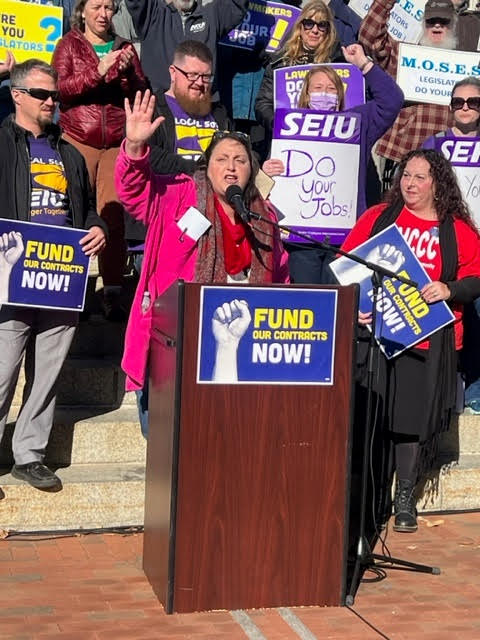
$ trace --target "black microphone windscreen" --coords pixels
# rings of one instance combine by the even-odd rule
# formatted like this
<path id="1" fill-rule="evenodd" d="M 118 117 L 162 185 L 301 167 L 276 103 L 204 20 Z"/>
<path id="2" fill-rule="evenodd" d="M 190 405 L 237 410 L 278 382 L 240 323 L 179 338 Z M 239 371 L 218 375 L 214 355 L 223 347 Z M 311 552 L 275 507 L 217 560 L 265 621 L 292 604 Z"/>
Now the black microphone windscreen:
<path id="1" fill-rule="evenodd" d="M 235 184 L 231 185 L 227 188 L 225 193 L 226 199 L 229 204 L 232 204 L 232 201 L 235 196 L 239 196 L 243 198 L 243 191 L 239 185 Z"/>

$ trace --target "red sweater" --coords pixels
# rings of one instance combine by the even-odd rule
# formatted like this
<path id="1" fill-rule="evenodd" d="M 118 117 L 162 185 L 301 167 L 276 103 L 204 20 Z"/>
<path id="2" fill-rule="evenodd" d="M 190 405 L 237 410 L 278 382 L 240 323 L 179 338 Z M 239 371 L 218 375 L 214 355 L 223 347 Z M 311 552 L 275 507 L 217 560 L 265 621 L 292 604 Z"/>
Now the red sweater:
<path id="1" fill-rule="evenodd" d="M 396 223 L 405 239 L 428 274 L 432 281 L 439 280 L 442 269 L 442 259 L 439 242 L 438 231 L 439 221 L 425 220 L 416 216 L 413 212 L 404 207 L 397 218 Z M 457 218 L 454 222 L 458 254 L 458 267 L 456 279 L 472 276 L 480 277 L 480 239 L 478 235 L 466 222 Z M 364 242 L 369 238 L 375 222 L 387 205 L 383 203 L 370 208 L 363 213 L 341 247 L 346 251 L 351 251 Z M 456 317 L 455 326 L 455 334 L 456 348 L 461 349 L 463 341 L 463 327 L 461 322 L 463 306 L 452 303 L 452 309 Z M 428 348 L 428 340 L 415 346 L 419 348 Z"/>

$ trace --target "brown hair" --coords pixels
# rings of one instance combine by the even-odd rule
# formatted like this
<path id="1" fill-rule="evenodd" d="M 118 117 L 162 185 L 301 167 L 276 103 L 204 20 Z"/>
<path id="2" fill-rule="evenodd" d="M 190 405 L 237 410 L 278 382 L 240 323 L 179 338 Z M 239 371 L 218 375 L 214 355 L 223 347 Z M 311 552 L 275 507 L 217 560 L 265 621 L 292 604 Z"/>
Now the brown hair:
<path id="1" fill-rule="evenodd" d="M 76 28 L 85 33 L 85 21 L 82 15 L 84 11 L 85 6 L 89 0 L 77 0 L 73 9 L 70 19 L 70 24 L 72 28 Z M 118 8 L 118 4 L 116 0 L 112 0 L 113 9 L 115 14 Z M 111 26 L 109 31 L 113 34 L 113 26 Z"/>
<path id="2" fill-rule="evenodd" d="M 302 25 L 302 20 L 307 19 L 313 19 L 317 21 L 324 20 L 329 22 L 329 29 L 315 51 L 314 58 L 314 63 L 321 63 L 330 61 L 333 48 L 337 39 L 337 36 L 332 12 L 328 6 L 321 0 L 310 0 L 304 7 L 292 30 L 291 34 L 284 46 L 283 51 L 283 58 L 291 64 L 295 64 L 304 51 L 301 35 Z"/>
<path id="3" fill-rule="evenodd" d="M 344 108 L 344 103 L 345 93 L 343 83 L 340 77 L 333 67 L 327 65 L 323 66 L 318 66 L 310 69 L 305 78 L 298 101 L 298 108 L 309 109 L 309 99 L 310 95 L 309 88 L 310 81 L 315 74 L 321 72 L 325 73 L 334 84 L 337 92 L 338 102 L 338 111 L 342 111 Z"/>
<path id="4" fill-rule="evenodd" d="M 442 222 L 449 217 L 463 219 L 471 228 L 476 229 L 469 210 L 464 200 L 453 169 L 449 161 L 440 153 L 431 149 L 417 149 L 406 154 L 399 164 L 396 171 L 392 187 L 386 196 L 386 202 L 393 203 L 399 201 L 403 202 L 400 186 L 400 182 L 408 162 L 414 158 L 421 158 L 427 161 L 429 165 L 429 173 L 433 180 L 433 184 L 435 208 L 439 221 Z"/>

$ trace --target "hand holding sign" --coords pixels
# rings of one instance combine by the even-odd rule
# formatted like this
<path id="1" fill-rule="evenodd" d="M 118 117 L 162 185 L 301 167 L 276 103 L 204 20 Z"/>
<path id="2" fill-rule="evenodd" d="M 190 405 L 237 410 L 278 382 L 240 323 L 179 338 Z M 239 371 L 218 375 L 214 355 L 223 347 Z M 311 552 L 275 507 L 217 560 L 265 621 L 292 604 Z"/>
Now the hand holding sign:
<path id="1" fill-rule="evenodd" d="M 12 53 L 7 50 L 6 55 L 5 61 L 0 62 L 0 77 L 4 76 L 9 75 L 15 65 L 16 61 Z"/>
<path id="2" fill-rule="evenodd" d="M 429 304 L 435 303 L 448 300 L 450 297 L 451 293 L 449 288 L 446 284 L 439 281 L 434 281 L 427 284 L 422 288 L 420 293 L 425 301 Z"/>

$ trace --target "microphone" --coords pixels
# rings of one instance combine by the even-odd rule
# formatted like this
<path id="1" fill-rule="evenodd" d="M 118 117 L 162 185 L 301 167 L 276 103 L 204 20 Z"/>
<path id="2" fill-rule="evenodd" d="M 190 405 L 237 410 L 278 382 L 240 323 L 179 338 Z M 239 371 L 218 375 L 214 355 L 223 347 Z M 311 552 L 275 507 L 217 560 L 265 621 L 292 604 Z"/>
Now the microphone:
<path id="1" fill-rule="evenodd" d="M 240 217 L 243 222 L 248 224 L 250 222 L 251 216 L 249 211 L 245 205 L 243 198 L 243 191 L 239 186 L 234 184 L 229 186 L 226 191 L 225 194 L 227 202 L 232 206 L 235 211 Z"/>

